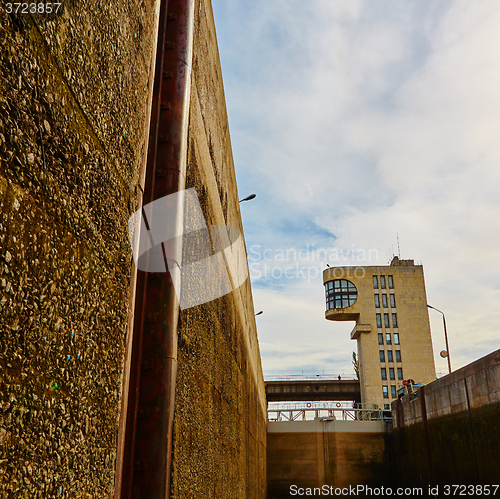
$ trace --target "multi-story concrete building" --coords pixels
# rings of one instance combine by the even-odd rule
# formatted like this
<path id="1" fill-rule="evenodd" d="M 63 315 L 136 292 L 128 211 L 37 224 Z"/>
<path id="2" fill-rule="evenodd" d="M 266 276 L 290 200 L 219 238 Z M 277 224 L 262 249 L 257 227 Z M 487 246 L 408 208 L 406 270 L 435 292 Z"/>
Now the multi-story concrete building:
<path id="1" fill-rule="evenodd" d="M 350 338 L 356 340 L 360 372 L 361 397 L 362 403 L 388 409 L 391 401 L 397 397 L 397 388 L 406 378 L 426 384 L 436 379 L 423 270 L 422 265 L 414 265 L 414 260 L 403 260 L 395 256 L 389 266 L 345 267 L 334 267 L 326 269 L 323 274 L 326 296 L 326 319 L 334 321 L 356 321 Z"/>

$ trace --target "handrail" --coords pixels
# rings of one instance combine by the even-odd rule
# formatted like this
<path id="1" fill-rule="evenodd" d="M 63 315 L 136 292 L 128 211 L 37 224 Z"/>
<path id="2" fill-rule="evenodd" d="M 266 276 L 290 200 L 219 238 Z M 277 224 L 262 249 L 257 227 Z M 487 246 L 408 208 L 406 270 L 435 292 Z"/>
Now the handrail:
<path id="1" fill-rule="evenodd" d="M 343 409 L 377 410 L 382 410 L 373 404 L 364 404 L 347 401 L 310 401 L 284 402 L 276 401 L 268 403 L 268 410 L 299 410 L 303 408 L 323 410 L 332 409 L 338 410 Z"/>
<path id="2" fill-rule="evenodd" d="M 330 407 L 306 407 L 308 406 L 295 409 L 268 409 L 268 422 L 289 421 L 296 421 L 300 419 L 303 421 L 307 420 L 307 414 L 314 413 L 315 418 L 340 420 L 347 421 L 372 421 L 381 420 L 388 421 L 393 418 L 388 415 L 389 411 L 377 409 L 332 408 Z M 321 412 L 326 412 L 327 416 L 321 416 Z M 275 414 L 274 418 L 271 414 Z"/>
<path id="3" fill-rule="evenodd" d="M 270 374 L 264 376 L 265 382 L 272 381 L 313 381 L 343 381 L 347 380 L 352 381 L 358 381 L 355 375 L 334 374 L 330 374 L 304 375 L 293 375 L 295 374 L 287 375 L 274 375 Z"/>

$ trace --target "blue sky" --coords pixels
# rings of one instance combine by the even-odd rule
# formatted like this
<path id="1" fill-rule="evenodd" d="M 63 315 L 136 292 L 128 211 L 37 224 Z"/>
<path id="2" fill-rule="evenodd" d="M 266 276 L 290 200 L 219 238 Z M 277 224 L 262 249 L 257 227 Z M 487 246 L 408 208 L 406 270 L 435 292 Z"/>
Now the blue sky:
<path id="1" fill-rule="evenodd" d="M 500 147 L 500 4 L 495 0 L 437 0 L 417 1 L 351 0 L 274 1 L 212 0 L 217 33 L 240 198 L 257 192 L 257 199 L 241 204 L 247 248 L 249 252 L 255 307 L 265 313 L 257 318 L 264 372 L 317 372 L 352 373 L 350 358 L 356 343 L 349 340 L 350 323 L 328 323 L 324 318 L 324 291 L 321 278 L 324 252 L 337 252 L 328 263 L 342 265 L 364 253 L 372 258 L 364 263 L 384 265 L 397 249 L 396 233 L 400 239 L 401 257 L 423 262 L 429 303 L 446 312 L 453 368 L 458 368 L 500 347 L 500 276 L 498 254 L 500 243 Z M 437 370 L 445 372 L 447 363 L 437 356 L 444 344 L 440 314 L 430 314 Z"/>

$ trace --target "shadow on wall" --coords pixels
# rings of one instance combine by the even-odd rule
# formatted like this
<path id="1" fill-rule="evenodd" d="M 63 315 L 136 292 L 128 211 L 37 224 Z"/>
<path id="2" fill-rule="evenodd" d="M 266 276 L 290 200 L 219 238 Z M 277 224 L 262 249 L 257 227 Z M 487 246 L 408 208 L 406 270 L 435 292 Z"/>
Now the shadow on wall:
<path id="1" fill-rule="evenodd" d="M 392 404 L 393 418 L 396 427 L 389 437 L 389 447 L 391 468 L 395 483 L 400 486 L 419 486 L 456 484 L 469 485 L 481 485 L 498 483 L 500 475 L 500 394 L 500 349 L 475 362 L 420 389 L 417 397 L 412 400 L 406 396 Z"/>
<path id="2" fill-rule="evenodd" d="M 315 419 L 314 421 L 270 422 L 268 426 L 267 449 L 268 499 L 288 498 L 292 495 L 300 495 L 296 488 L 311 489 L 313 496 L 315 488 L 329 493 L 339 488 L 359 487 L 357 497 L 364 497 L 363 487 L 381 488 L 390 485 L 389 468 L 387 460 L 386 443 L 387 435 L 383 421 L 334 421 Z"/>

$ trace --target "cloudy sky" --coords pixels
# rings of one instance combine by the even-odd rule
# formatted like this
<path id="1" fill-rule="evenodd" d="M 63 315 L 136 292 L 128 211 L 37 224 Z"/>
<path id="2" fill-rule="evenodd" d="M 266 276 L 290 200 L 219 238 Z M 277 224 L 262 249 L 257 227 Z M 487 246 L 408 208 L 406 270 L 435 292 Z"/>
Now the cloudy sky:
<path id="1" fill-rule="evenodd" d="M 460 367 L 500 347 L 500 193 L 500 3 L 496 0 L 308 0 L 212 0 L 214 10 L 240 197 L 257 192 L 257 199 L 241 204 L 256 310 L 265 310 L 257 319 L 264 373 L 352 373 L 351 356 L 357 344 L 348 337 L 353 324 L 326 322 L 321 272 L 327 265 L 357 264 L 355 259 L 367 258 L 362 264 L 385 265 L 398 250 L 396 234 L 399 234 L 401 257 L 424 263 L 428 302 L 446 313 L 453 367 Z M 440 314 L 430 311 L 437 372 L 446 372 L 446 362 L 437 355 L 445 347 Z"/>

